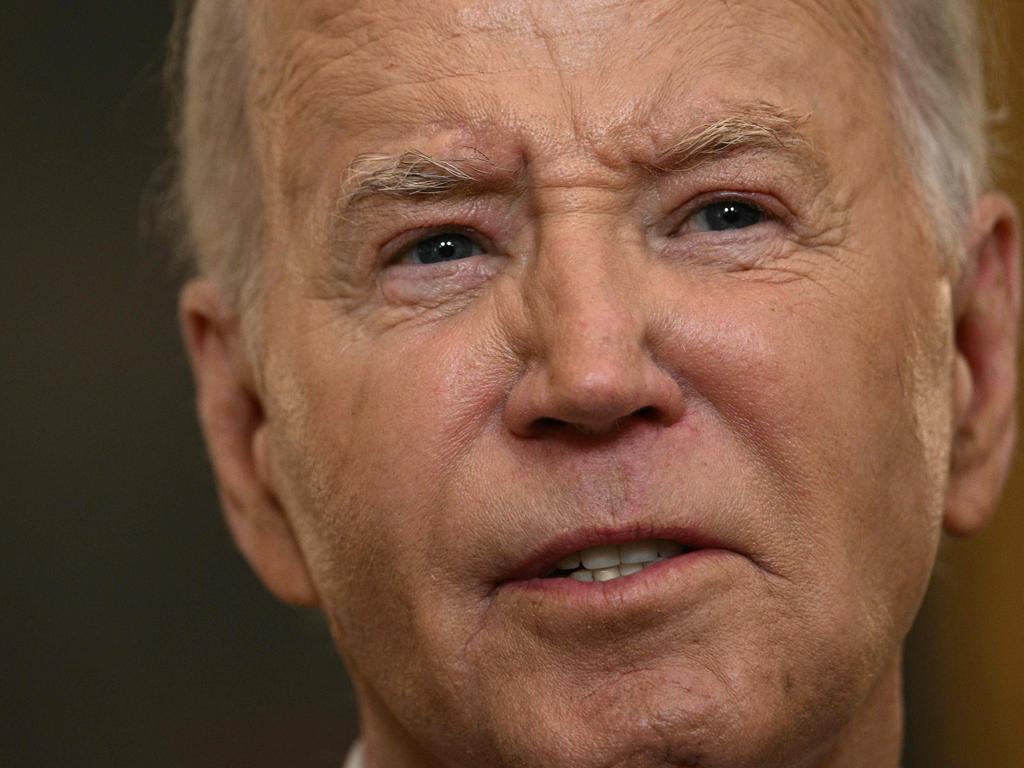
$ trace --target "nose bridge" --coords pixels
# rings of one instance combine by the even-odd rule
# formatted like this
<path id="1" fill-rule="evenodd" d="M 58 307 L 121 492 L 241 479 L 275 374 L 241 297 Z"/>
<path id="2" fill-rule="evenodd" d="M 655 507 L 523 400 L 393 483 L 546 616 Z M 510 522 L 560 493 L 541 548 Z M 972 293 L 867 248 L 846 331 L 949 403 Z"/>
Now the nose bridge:
<path id="1" fill-rule="evenodd" d="M 527 313 L 532 356 L 526 375 L 510 396 L 506 416 L 514 432 L 531 436 L 557 425 L 592 434 L 604 434 L 619 428 L 629 416 L 670 424 L 682 415 L 681 395 L 675 381 L 653 360 L 648 346 L 649 307 L 639 280 L 645 257 L 641 243 L 632 241 L 621 225 L 622 217 L 580 212 L 542 218 L 534 259 L 526 273 L 523 298 Z"/>
<path id="2" fill-rule="evenodd" d="M 608 375 L 615 366 L 633 362 L 644 344 L 645 320 L 631 274 L 636 254 L 626 253 L 626 247 L 610 222 L 598 221 L 589 216 L 576 221 L 551 220 L 541 234 L 527 292 L 527 301 L 535 332 L 551 377 Z"/>

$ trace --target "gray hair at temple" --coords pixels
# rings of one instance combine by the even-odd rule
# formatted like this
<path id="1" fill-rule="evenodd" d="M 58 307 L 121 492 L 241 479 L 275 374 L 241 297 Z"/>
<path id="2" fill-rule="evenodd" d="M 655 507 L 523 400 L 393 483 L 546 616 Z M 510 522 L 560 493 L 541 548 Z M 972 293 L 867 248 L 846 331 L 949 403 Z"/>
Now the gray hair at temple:
<path id="1" fill-rule="evenodd" d="M 258 295 L 260 253 L 264 250 L 260 168 L 253 151 L 249 113 L 250 62 L 246 42 L 246 3 L 235 0 L 196 0 L 182 5 L 171 60 L 180 60 L 181 110 L 174 129 L 179 158 L 172 204 L 182 219 L 185 255 L 193 271 L 218 279 L 229 301 L 241 311 Z M 933 218 L 936 245 L 951 259 L 962 260 L 961 233 L 975 199 L 990 185 L 988 118 L 981 39 L 977 9 L 973 0 L 876 0 L 888 39 L 885 48 L 894 115 L 902 128 L 904 149 L 925 204 Z"/>

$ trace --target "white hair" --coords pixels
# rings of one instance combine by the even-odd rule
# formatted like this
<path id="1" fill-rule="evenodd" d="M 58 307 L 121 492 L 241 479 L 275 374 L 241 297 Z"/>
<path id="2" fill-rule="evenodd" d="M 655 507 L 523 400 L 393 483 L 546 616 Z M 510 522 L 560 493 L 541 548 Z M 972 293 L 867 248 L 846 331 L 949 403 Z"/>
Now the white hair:
<path id="1" fill-rule="evenodd" d="M 175 201 L 182 222 L 183 254 L 192 272 L 216 278 L 230 303 L 240 310 L 250 304 L 256 290 L 264 230 L 261 170 L 255 156 L 250 108 L 250 58 L 245 0 L 179 0 L 176 30 L 179 39 L 173 43 L 171 73 L 181 94 L 175 137 L 178 155 Z"/>
<path id="2" fill-rule="evenodd" d="M 933 213 L 937 243 L 944 253 L 956 260 L 963 259 L 962 233 L 976 199 L 991 185 L 989 119 L 980 28 L 977 9 L 971 0 L 880 0 L 880 14 L 889 38 L 887 70 L 897 118 L 902 129 L 904 149 L 914 171 L 925 203 Z"/>
<path id="3" fill-rule="evenodd" d="M 173 50 L 185 51 L 180 74 L 182 98 L 176 133 L 179 160 L 175 199 L 184 223 L 184 250 L 193 271 L 217 278 L 230 301 L 241 311 L 256 294 L 263 232 L 261 176 L 253 150 L 248 94 L 250 61 L 247 46 L 246 3 L 238 0 L 184 0 L 179 25 L 183 39 Z M 978 195 L 990 185 L 988 120 L 981 38 L 975 0 L 875 0 L 886 39 L 882 54 L 892 96 L 892 108 L 902 131 L 903 149 L 924 202 L 933 219 L 936 246 L 954 260 L 962 259 L 962 230 Z"/>

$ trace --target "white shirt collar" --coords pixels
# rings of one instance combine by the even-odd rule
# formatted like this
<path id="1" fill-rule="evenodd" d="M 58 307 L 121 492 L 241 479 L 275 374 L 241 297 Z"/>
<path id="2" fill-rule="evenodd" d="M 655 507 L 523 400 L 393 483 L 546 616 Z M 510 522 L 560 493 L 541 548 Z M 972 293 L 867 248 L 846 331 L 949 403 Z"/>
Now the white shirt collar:
<path id="1" fill-rule="evenodd" d="M 343 768 L 364 768 L 362 743 L 358 741 L 352 745 L 349 751 Z"/>

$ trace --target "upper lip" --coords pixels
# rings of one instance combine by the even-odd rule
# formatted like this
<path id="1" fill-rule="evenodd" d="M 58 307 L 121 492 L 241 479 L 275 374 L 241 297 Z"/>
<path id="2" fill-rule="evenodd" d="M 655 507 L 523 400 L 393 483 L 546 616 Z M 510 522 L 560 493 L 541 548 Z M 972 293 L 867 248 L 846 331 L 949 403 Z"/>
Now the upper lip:
<path id="1" fill-rule="evenodd" d="M 707 548 L 730 549 L 703 531 L 690 526 L 635 525 L 621 527 L 581 528 L 563 533 L 542 544 L 514 567 L 502 582 L 519 581 L 542 577 L 554 571 L 558 562 L 568 556 L 585 549 L 596 546 L 622 544 L 634 541 L 655 539 L 673 541 L 688 549 L 703 549 Z"/>

